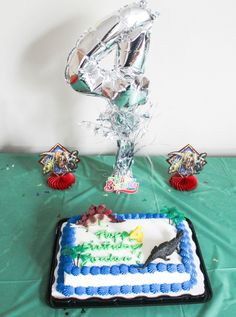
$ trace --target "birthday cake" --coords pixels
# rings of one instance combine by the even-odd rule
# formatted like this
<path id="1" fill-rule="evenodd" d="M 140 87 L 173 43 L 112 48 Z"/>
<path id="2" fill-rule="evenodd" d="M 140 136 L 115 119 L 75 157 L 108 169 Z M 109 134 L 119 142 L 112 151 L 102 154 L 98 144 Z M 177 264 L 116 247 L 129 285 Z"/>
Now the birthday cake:
<path id="1" fill-rule="evenodd" d="M 79 301 L 85 301 L 91 299 L 99 299 L 106 300 L 119 298 L 128 299 L 134 299 L 138 297 L 155 298 L 165 296 L 176 298 L 186 295 L 195 296 L 200 296 L 205 293 L 205 281 L 199 257 L 196 251 L 196 245 L 192 237 L 192 231 L 183 214 L 174 208 L 170 209 L 165 208 L 158 213 L 114 214 L 103 205 L 90 207 L 89 212 L 76 217 L 71 218 L 63 223 L 60 230 L 57 252 L 53 269 L 53 279 L 50 291 L 52 299 L 61 300 L 71 299 Z"/>

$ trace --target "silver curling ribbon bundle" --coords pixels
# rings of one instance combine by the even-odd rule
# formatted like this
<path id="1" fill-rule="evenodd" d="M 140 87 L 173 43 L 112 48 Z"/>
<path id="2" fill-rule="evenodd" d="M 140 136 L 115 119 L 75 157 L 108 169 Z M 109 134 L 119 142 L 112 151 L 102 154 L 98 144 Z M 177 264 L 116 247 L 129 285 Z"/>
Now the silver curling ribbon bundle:
<path id="1" fill-rule="evenodd" d="M 116 140 L 118 147 L 115 164 L 112 176 L 108 178 L 105 188 L 105 190 L 110 191 L 133 193 L 137 191 L 138 185 L 132 175 L 132 167 L 134 152 L 134 145 L 140 137 L 144 134 L 145 128 L 151 116 L 150 111 L 151 106 L 148 101 L 149 89 L 149 81 L 144 75 L 144 68 L 150 42 L 150 33 L 153 22 L 156 16 L 151 10 L 147 8 L 146 1 L 141 1 L 128 5 L 122 8 L 100 23 L 95 29 L 91 29 L 84 33 L 79 39 L 69 55 L 65 72 L 66 79 L 73 89 L 77 91 L 88 95 L 105 97 L 108 102 L 107 108 L 99 117 L 95 126 L 95 131 L 105 136 Z M 109 70 L 100 65 L 102 60 L 113 50 L 116 50 L 116 54 L 113 69 Z"/>

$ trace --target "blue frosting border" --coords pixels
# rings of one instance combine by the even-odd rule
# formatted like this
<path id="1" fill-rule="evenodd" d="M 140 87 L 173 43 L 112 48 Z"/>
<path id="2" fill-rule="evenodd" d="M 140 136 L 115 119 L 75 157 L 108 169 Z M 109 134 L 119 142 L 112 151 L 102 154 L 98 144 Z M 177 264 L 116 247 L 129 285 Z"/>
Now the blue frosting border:
<path id="1" fill-rule="evenodd" d="M 96 295 L 104 296 L 107 295 L 116 295 L 134 293 L 132 294 L 147 293 L 162 293 L 177 292 L 181 290 L 190 290 L 197 282 L 196 276 L 197 275 L 193 257 L 193 252 L 191 248 L 190 240 L 188 232 L 182 222 L 176 225 L 177 232 L 178 231 L 183 229 L 184 233 L 180 243 L 180 252 L 182 264 L 164 263 L 151 263 L 144 269 L 140 270 L 137 265 L 126 265 L 126 264 L 107 266 L 90 266 L 92 267 L 84 266 L 81 269 L 73 264 L 73 259 L 69 256 L 60 255 L 59 261 L 57 281 L 57 291 L 68 297 L 74 294 L 79 295 L 87 295 L 91 296 Z M 75 287 L 64 285 L 64 272 L 77 276 L 80 274 L 86 275 L 90 274 L 94 275 L 103 274 L 105 275 L 110 274 L 115 275 L 131 273 L 136 274 L 154 273 L 156 271 L 162 272 L 166 271 L 173 273 L 177 271 L 180 273 L 190 273 L 190 280 L 182 283 L 175 283 L 169 284 L 165 283 L 161 284 L 128 285 L 117 286 L 95 287 L 91 286 L 85 287 Z M 75 245 L 75 229 L 70 226 L 70 224 L 75 224 L 82 216 L 77 216 L 69 219 L 66 225 L 63 229 L 61 243 L 60 242 L 61 247 Z M 166 214 L 158 213 L 145 213 L 141 214 L 114 214 L 118 220 L 139 219 L 164 218 L 168 218 Z"/>

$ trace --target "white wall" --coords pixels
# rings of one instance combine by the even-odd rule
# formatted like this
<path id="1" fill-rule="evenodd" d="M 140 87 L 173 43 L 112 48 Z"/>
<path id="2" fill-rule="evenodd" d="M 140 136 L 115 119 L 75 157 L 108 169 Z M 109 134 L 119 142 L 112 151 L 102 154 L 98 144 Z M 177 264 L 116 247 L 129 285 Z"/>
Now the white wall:
<path id="1" fill-rule="evenodd" d="M 0 147 L 2 151 L 30 151 L 34 152 L 46 150 L 58 142 L 70 148 L 79 148 L 81 154 L 102 154 L 115 152 L 116 148 L 114 142 L 94 135 L 91 130 L 79 125 L 82 120 L 95 121 L 100 111 L 105 109 L 106 103 L 104 99 L 92 98 L 75 92 L 64 82 L 64 71 L 67 55 L 81 33 L 110 13 L 129 2 L 128 0 L 85 0 L 9 0 L 1 1 L 0 20 L 0 43 L 1 47 L 0 62 Z M 210 155 L 236 154 L 236 135 L 235 128 L 236 110 L 236 0 L 149 0 L 149 6 L 159 11 L 160 15 L 153 28 L 151 47 L 147 60 L 146 74 L 151 80 L 151 98 L 156 106 L 156 114 L 141 144 L 146 145 L 138 154 L 164 154 L 190 143 L 199 151 L 207 151 Z"/>

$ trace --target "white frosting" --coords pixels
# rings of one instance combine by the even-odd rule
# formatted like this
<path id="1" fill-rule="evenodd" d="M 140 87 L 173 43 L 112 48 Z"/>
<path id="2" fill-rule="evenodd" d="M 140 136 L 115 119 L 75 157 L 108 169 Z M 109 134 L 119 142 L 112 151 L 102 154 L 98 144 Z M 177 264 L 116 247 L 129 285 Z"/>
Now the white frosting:
<path id="1" fill-rule="evenodd" d="M 190 280 L 190 274 L 177 272 L 171 273 L 167 271 L 161 272 L 155 271 L 154 273 L 134 274 L 129 273 L 116 275 L 108 274 L 110 275 L 94 275 L 90 274 L 86 275 L 80 274 L 77 276 L 65 273 L 64 276 L 64 284 L 75 287 L 82 286 L 86 287 L 91 286 L 99 287 L 100 286 L 110 286 L 114 285 L 118 286 L 127 285 L 139 285 L 157 283 L 157 284 L 168 283 L 182 283 Z M 153 247 L 176 236 L 176 230 L 175 226 L 169 224 L 169 219 L 158 218 L 156 219 L 131 219 L 121 223 L 107 223 L 103 224 L 108 232 L 118 232 L 125 231 L 130 232 L 138 226 L 141 226 L 144 234 L 143 245 L 141 249 L 143 256 L 142 262 L 148 257 Z M 204 277 L 200 269 L 200 262 L 196 254 L 196 246 L 192 239 L 192 233 L 186 221 L 184 221 L 185 228 L 188 230 L 197 274 L 197 284 L 192 287 L 189 291 L 182 290 L 178 292 L 158 293 L 155 294 L 151 293 L 127 294 L 96 296 L 94 297 L 105 298 L 119 297 L 128 298 L 133 298 L 137 296 L 156 297 L 164 295 L 173 296 L 179 296 L 183 294 L 199 295 L 204 293 Z M 82 226 L 76 227 L 76 244 L 92 241 L 97 244 L 102 243 L 95 234 L 96 231 L 101 230 L 101 226 L 95 225 L 89 228 L 89 232 Z M 157 258 L 153 263 L 168 263 L 181 264 L 181 256 L 175 251 L 170 257 L 170 261 L 165 261 Z M 58 298 L 65 298 L 64 295 L 56 291 L 56 282 L 53 283 L 52 290 L 52 296 Z M 118 265 L 122 263 L 112 262 L 107 263 L 102 261 L 95 264 L 88 264 L 89 266 L 96 265 Z M 127 255 L 127 250 L 118 250 L 111 253 L 120 256 Z M 85 294 L 79 296 L 75 294 L 71 297 L 82 299 L 90 298 L 91 296 Z M 136 264 L 136 257 L 132 256 L 132 261 L 126 263 L 127 265 Z M 56 281 L 58 265 L 55 270 L 55 279 Z M 61 249 L 57 256 L 58 263 Z M 96 251 L 98 254 L 101 255 L 101 251 Z M 107 255 L 107 250 L 104 254 Z"/>
<path id="2" fill-rule="evenodd" d="M 181 283 L 190 279 L 190 273 L 170 273 L 166 271 L 163 272 L 159 272 L 140 274 L 141 273 L 133 274 L 129 273 L 125 274 L 120 274 L 119 276 L 113 275 L 90 275 L 92 274 L 86 275 L 74 276 L 70 274 L 65 274 L 64 279 L 65 277 L 65 285 L 70 285 L 75 287 L 80 286 L 85 286 L 83 287 L 92 286 L 98 287 L 101 286 L 107 286 L 114 285 L 118 286 L 127 285 L 137 285 L 157 283 L 159 284 L 166 283 Z M 173 274 L 174 276 L 174 282 L 173 279 Z"/>

